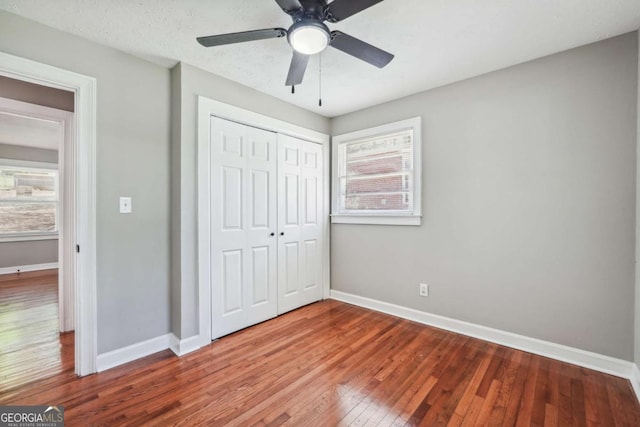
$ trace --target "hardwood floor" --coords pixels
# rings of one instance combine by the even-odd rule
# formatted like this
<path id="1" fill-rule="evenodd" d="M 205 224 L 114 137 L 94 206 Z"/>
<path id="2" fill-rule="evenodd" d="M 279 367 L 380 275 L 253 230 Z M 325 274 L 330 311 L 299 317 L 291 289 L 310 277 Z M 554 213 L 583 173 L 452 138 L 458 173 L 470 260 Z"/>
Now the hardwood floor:
<path id="1" fill-rule="evenodd" d="M 565 426 L 573 425 L 640 426 L 640 408 L 628 381 L 608 375 L 330 300 L 311 305 L 221 339 L 194 353 L 178 358 L 168 350 L 108 371 L 82 378 L 74 377 L 71 358 L 60 357 L 63 366 L 46 378 L 34 376 L 19 364 L 11 364 L 13 384 L 6 383 L 3 366 L 0 404 L 60 404 L 65 406 L 65 425 L 207 425 L 272 426 L 284 424 L 297 426 L 368 425 L 439 425 L 462 426 L 489 425 L 524 426 L 532 425 Z M 4 295 L 1 315 L 6 316 Z M 39 356 L 47 360 L 46 351 L 42 349 Z M 41 287 L 42 278 L 33 280 Z"/>
<path id="2" fill-rule="evenodd" d="M 59 335 L 58 330 L 58 302 L 57 269 L 0 276 L 0 392 L 22 385 L 26 382 L 48 377 L 65 371 L 70 365 L 73 370 L 74 356 L 73 333 Z"/>

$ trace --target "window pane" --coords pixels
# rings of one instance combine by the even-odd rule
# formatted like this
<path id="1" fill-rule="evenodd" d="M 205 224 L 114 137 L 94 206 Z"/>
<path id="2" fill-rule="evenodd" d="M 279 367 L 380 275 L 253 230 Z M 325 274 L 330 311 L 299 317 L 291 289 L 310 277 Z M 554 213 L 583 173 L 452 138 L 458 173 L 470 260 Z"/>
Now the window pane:
<path id="1" fill-rule="evenodd" d="M 0 201 L 22 200 L 27 201 L 31 200 L 38 201 L 57 201 L 57 171 L 33 169 L 32 170 L 16 168 L 4 167 L 0 166 Z"/>
<path id="2" fill-rule="evenodd" d="M 42 232 L 50 232 L 57 231 L 56 222 L 56 212 L 57 208 L 56 203 L 26 203 L 20 202 L 18 203 L 0 203 L 0 233 Z"/>
<path id="3" fill-rule="evenodd" d="M 56 170 L 0 165 L 0 234 L 51 232 L 57 231 L 58 172 Z"/>
<path id="4" fill-rule="evenodd" d="M 345 197 L 345 208 L 348 210 L 388 210 L 399 211 L 406 210 L 410 207 L 408 193 L 378 193 L 380 194 L 359 195 L 350 194 Z"/>
<path id="5" fill-rule="evenodd" d="M 376 210 L 381 211 L 409 211 L 413 210 L 412 199 L 409 195 L 412 191 L 413 137 L 411 130 L 397 133 L 379 136 L 369 139 L 345 143 L 342 148 L 340 159 L 343 164 L 340 183 L 342 210 L 347 211 Z"/>

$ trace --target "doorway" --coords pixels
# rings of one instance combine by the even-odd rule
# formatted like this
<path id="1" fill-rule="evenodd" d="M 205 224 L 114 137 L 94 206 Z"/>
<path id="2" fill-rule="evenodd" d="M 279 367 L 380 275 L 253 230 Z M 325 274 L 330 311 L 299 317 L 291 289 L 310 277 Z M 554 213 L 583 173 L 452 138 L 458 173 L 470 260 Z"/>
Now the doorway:
<path id="1" fill-rule="evenodd" d="M 0 95 L 9 96 L 13 99 L 0 97 L 0 272 L 5 274 L 0 279 L 0 300 L 4 308 L 0 321 L 0 334 L 4 337 L 0 370 L 4 375 L 3 387 L 13 387 L 60 372 L 73 369 L 74 320 L 72 259 L 64 251 L 74 241 L 73 200 L 73 186 L 66 175 L 64 165 L 69 162 L 70 139 L 73 114 L 73 93 L 0 77 Z M 47 105 L 58 105 L 66 109 L 51 108 Z"/>
<path id="2" fill-rule="evenodd" d="M 96 332 L 96 235 L 95 181 L 96 107 L 96 79 L 12 55 L 0 52 L 0 76 L 48 87 L 70 91 L 74 94 L 75 117 L 70 122 L 69 133 L 71 137 L 70 150 L 73 154 L 65 165 L 65 171 L 72 171 L 68 182 L 73 185 L 72 210 L 75 227 L 71 227 L 76 234 L 67 240 L 64 249 L 65 260 L 74 264 L 63 269 L 72 276 L 73 295 L 70 303 L 73 307 L 75 334 L 75 372 L 79 375 L 86 375 L 96 372 L 97 341 Z"/>
<path id="3" fill-rule="evenodd" d="M 0 97 L 0 170 L 2 192 L 0 199 L 2 206 L 3 224 L 0 228 L 0 254 L 4 260 L 0 266 L 2 272 L 11 273 L 58 268 L 58 302 L 59 332 L 74 331 L 74 257 L 73 248 L 75 240 L 73 162 L 72 126 L 73 126 L 73 93 L 40 86 L 0 76 L 0 95 L 11 96 L 12 99 Z M 62 108 L 52 108 L 48 105 L 55 105 Z"/>

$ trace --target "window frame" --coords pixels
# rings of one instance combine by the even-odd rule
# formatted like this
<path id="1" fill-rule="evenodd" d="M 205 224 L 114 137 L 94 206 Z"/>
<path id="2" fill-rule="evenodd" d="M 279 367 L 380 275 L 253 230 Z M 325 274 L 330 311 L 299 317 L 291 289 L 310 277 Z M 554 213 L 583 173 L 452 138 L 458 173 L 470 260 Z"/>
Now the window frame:
<path id="1" fill-rule="evenodd" d="M 417 226 L 421 225 L 422 213 L 421 195 L 422 191 L 422 134 L 421 117 L 412 118 L 339 135 L 332 137 L 332 206 L 331 223 L 356 224 L 397 225 L 412 225 Z M 385 213 L 376 210 L 360 211 L 353 213 L 340 211 L 339 170 L 341 170 L 339 155 L 341 145 L 389 134 L 398 133 L 407 130 L 413 130 L 413 150 L 412 167 L 413 189 L 412 193 L 413 201 L 413 212 L 401 213 L 397 211 Z"/>
<path id="2" fill-rule="evenodd" d="M 41 162 L 20 160 L 0 158 L 0 166 L 4 166 L 12 168 L 22 168 L 46 170 L 54 170 L 59 174 L 56 180 L 57 188 L 56 213 L 56 231 L 44 232 L 0 233 L 0 243 L 43 240 L 59 240 L 60 224 L 60 176 L 59 165 L 55 163 Z"/>

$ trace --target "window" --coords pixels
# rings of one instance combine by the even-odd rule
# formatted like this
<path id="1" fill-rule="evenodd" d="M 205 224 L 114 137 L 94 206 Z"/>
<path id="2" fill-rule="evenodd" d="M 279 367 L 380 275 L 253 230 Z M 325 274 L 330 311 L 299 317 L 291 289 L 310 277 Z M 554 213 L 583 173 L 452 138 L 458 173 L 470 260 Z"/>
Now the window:
<path id="1" fill-rule="evenodd" d="M 36 238 L 47 238 L 56 237 L 58 230 L 58 176 L 57 165 L 5 160 L 0 159 L 0 238 L 5 241 L 10 240 L 28 240 Z"/>
<path id="2" fill-rule="evenodd" d="M 333 198 L 332 223 L 386 224 L 401 225 L 421 225 L 421 118 L 415 118 L 338 136 L 333 138 Z"/>

